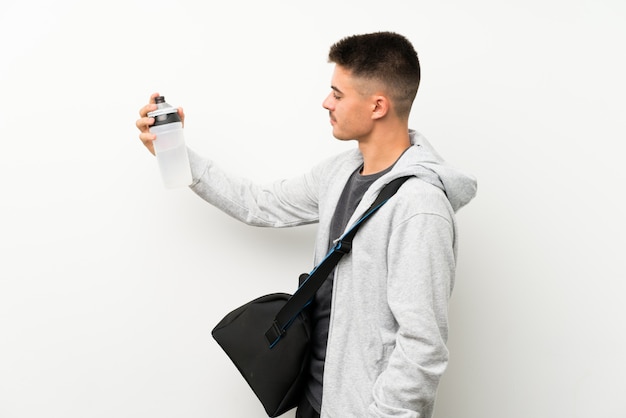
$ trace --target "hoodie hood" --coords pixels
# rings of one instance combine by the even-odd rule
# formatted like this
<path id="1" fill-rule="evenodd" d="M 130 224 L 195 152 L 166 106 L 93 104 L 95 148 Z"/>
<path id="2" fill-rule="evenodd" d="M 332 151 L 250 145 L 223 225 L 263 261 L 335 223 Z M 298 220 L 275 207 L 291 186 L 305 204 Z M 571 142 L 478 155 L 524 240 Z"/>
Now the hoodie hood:
<path id="1" fill-rule="evenodd" d="M 475 177 L 456 168 L 451 166 L 441 157 L 424 136 L 413 130 L 409 130 L 411 146 L 396 163 L 392 172 L 394 177 L 413 175 L 424 181 L 441 189 L 445 193 L 455 212 L 467 204 L 475 197 L 477 190 L 477 182 Z"/>

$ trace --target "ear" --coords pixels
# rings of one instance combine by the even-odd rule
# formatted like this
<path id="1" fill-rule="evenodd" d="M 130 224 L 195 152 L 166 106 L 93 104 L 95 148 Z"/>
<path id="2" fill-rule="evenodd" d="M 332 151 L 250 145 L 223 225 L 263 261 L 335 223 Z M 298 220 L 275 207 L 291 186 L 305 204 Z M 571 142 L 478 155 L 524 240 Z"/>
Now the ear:
<path id="1" fill-rule="evenodd" d="M 390 103 L 387 97 L 381 95 L 373 96 L 372 111 L 372 119 L 379 119 L 385 116 L 389 112 L 390 108 Z"/>

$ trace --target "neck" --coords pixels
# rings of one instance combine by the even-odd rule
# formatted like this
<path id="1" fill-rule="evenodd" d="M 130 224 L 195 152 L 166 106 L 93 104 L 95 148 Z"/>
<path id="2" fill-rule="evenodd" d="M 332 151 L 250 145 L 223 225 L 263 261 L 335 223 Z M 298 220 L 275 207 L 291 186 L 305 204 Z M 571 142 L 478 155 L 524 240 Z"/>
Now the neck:
<path id="1" fill-rule="evenodd" d="M 359 149 L 363 157 L 363 169 L 361 174 L 366 175 L 373 174 L 384 170 L 394 164 L 402 154 L 411 145 L 407 126 L 407 129 L 401 129 L 393 131 L 385 132 L 385 134 L 372 134 L 369 138 L 358 140 Z"/>

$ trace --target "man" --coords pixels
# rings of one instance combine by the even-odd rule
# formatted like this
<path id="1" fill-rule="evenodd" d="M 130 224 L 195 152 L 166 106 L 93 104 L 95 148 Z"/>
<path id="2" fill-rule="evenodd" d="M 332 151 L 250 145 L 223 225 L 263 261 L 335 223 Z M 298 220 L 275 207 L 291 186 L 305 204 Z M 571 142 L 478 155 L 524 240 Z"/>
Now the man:
<path id="1" fill-rule="evenodd" d="M 319 222 L 314 263 L 319 263 L 335 240 L 368 208 L 384 185 L 396 177 L 413 175 L 356 235 L 351 253 L 344 257 L 316 295 L 312 308 L 315 328 L 309 381 L 296 417 L 348 418 L 381 417 L 423 418 L 432 416 L 437 388 L 448 362 L 447 337 L 447 306 L 453 288 L 457 247 L 457 229 L 454 212 L 472 200 L 476 192 L 476 180 L 446 164 L 422 135 L 408 128 L 409 115 L 420 81 L 420 65 L 414 48 L 405 37 L 389 31 L 346 37 L 331 47 L 328 61 L 335 64 L 329 93 L 322 105 L 328 110 L 334 137 L 340 140 L 355 140 L 358 147 L 322 162 L 305 174 L 265 186 L 226 174 L 210 161 L 189 150 L 194 181 L 190 188 L 201 197 L 230 215 L 250 225 L 284 227 Z M 155 136 L 148 131 L 153 121 L 146 113 L 155 109 L 153 93 L 149 104 L 142 108 L 137 124 L 142 142 L 152 153 Z"/>

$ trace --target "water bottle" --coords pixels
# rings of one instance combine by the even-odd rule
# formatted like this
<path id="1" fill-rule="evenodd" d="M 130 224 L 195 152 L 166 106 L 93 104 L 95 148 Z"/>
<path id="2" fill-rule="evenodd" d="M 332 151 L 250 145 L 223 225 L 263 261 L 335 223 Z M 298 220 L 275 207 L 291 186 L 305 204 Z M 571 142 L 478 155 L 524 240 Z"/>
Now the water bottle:
<path id="1" fill-rule="evenodd" d="M 187 150 L 185 143 L 181 118 L 178 113 L 177 109 L 165 102 L 164 96 L 159 96 L 154 99 L 157 106 L 157 110 L 147 113 L 156 120 L 150 128 L 151 133 L 155 134 L 156 138 L 153 142 L 154 148 L 163 182 L 166 188 L 173 188 L 187 186 L 192 183 L 192 178 Z"/>

